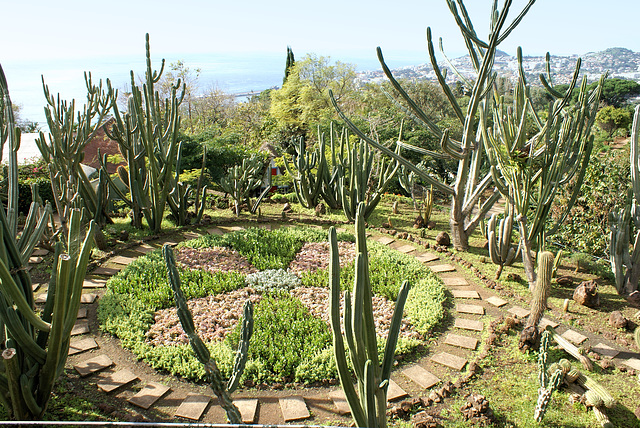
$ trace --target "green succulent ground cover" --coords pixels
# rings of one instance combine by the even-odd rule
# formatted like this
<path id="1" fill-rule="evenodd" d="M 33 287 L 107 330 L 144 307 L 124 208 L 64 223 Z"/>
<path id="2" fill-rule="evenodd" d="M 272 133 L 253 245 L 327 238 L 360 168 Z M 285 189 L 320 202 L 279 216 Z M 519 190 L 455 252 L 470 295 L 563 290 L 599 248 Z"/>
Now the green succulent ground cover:
<path id="1" fill-rule="evenodd" d="M 243 379 L 255 382 L 298 382 L 309 383 L 335 378 L 336 372 L 331 345 L 331 332 L 325 322 L 311 315 L 306 307 L 297 299 L 287 293 L 288 286 L 267 292 L 256 306 L 254 316 L 255 330 Z M 154 321 L 155 311 L 175 305 L 161 255 L 156 251 L 138 259 L 107 283 L 107 292 L 101 300 L 98 315 L 103 330 L 120 338 L 122 345 L 155 368 L 195 380 L 204 379 L 204 371 L 188 345 L 155 347 L 145 340 L 145 335 Z M 369 246 L 370 273 L 374 292 L 395 300 L 400 285 L 405 278 L 414 284 L 405 308 L 405 314 L 417 331 L 425 335 L 443 318 L 445 296 L 443 284 L 430 271 L 412 257 L 372 242 Z M 262 270 L 286 269 L 304 243 L 327 241 L 327 231 L 309 228 L 283 228 L 271 231 L 256 228 L 229 233 L 222 236 L 208 235 L 179 245 L 195 248 L 225 246 L 234 249 L 247 258 L 253 265 Z M 245 274 L 237 272 L 213 273 L 179 267 L 185 297 L 189 299 L 230 291 L 245 286 Z M 239 327 L 224 340 L 207 344 L 221 371 L 228 376 L 232 368 L 234 353 L 240 333 Z M 327 269 L 302 275 L 300 285 L 328 287 Z M 400 339 L 397 354 L 407 354 L 423 343 L 416 339 Z M 344 288 L 350 288 L 353 283 L 353 262 L 340 271 Z M 351 241 L 355 238 L 347 233 L 340 233 L 337 239 Z M 381 338 L 379 346 L 381 353 L 385 342 Z"/>

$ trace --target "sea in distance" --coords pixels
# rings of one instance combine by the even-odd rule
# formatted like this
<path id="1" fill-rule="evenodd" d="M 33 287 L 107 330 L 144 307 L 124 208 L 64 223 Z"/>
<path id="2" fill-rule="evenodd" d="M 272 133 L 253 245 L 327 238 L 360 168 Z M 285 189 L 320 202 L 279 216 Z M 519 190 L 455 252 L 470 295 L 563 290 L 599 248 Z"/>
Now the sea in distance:
<path id="1" fill-rule="evenodd" d="M 136 56 L 106 57 L 94 57 L 67 59 L 39 59 L 35 57 L 29 60 L 7 61 L 0 60 L 8 82 L 12 102 L 20 106 L 20 118 L 25 121 L 37 122 L 43 130 L 47 130 L 44 109 L 46 104 L 42 82 L 42 77 L 49 88 L 51 94 L 64 100 L 75 99 L 77 112 L 86 101 L 85 71 L 91 72 L 92 79 L 96 85 L 101 78 L 103 82 L 108 78 L 115 89 L 126 92 L 130 87 L 130 71 L 134 72 L 138 83 L 143 77 L 146 66 L 144 54 Z M 155 56 L 152 51 L 152 68 L 158 70 L 164 57 L 167 66 L 181 59 L 187 68 L 201 70 L 197 85 L 201 94 L 215 87 L 229 94 L 257 93 L 270 88 L 279 87 L 282 83 L 286 58 L 286 53 L 222 53 Z M 373 48 L 370 52 L 361 52 L 330 55 L 331 63 L 338 61 L 355 65 L 357 71 L 376 70 L 380 68 Z M 425 54 L 412 52 L 386 55 L 387 62 L 391 68 L 420 64 L 426 62 L 427 58 Z"/>

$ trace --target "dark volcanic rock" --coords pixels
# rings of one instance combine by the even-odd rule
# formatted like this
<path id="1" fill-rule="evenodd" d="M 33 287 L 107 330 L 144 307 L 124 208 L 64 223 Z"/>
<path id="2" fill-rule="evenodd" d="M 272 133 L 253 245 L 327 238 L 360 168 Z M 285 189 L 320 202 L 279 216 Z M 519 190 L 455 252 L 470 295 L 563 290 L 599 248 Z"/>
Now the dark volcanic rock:
<path id="1" fill-rule="evenodd" d="M 447 233 L 443 231 L 438 234 L 435 240 L 438 245 L 446 247 L 450 246 L 451 242 L 448 233 Z"/>
<path id="2" fill-rule="evenodd" d="M 597 308 L 600 304 L 600 298 L 597 290 L 597 286 L 596 282 L 592 280 L 587 280 L 589 281 L 584 281 L 578 285 L 574 292 L 573 296 L 573 300 L 582 305 L 592 308 Z"/>

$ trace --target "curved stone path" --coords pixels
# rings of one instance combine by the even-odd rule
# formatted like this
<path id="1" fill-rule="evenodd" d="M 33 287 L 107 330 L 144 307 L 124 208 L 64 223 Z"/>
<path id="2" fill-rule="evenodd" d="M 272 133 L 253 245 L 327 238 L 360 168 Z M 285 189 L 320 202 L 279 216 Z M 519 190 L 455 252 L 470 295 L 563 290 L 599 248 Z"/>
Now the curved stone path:
<path id="1" fill-rule="evenodd" d="M 206 385 L 199 385 L 157 372 L 146 364 L 136 363 L 136 357 L 129 351 L 115 348 L 120 347 L 119 340 L 100 333 L 96 317 L 97 300 L 104 292 L 106 280 L 138 257 L 164 245 L 199 237 L 199 233 L 187 232 L 171 240 L 159 240 L 150 244 L 142 244 L 108 260 L 89 274 L 84 283 L 83 304 L 78 315 L 78 321 L 73 331 L 67 366 L 89 381 L 105 394 L 114 395 L 138 408 L 155 411 L 160 418 L 225 423 L 226 418 L 216 399 Z M 455 380 L 477 356 L 481 336 L 490 321 L 502 315 L 510 314 L 519 318 L 528 317 L 528 309 L 515 305 L 482 286 L 468 274 L 459 272 L 455 265 L 441 259 L 439 254 L 425 251 L 413 243 L 396 239 L 386 235 L 368 237 L 405 254 L 411 254 L 440 276 L 453 298 L 454 305 L 444 327 L 433 334 L 438 338 L 429 345 L 427 355 L 394 371 L 388 394 L 389 402 L 409 397 L 427 397 L 434 388 L 447 380 Z M 321 422 L 329 420 L 345 425 L 350 423 L 348 406 L 339 386 L 328 388 L 311 388 L 275 391 L 243 390 L 235 394 L 235 402 L 241 411 L 244 423 L 279 424 L 296 421 Z M 617 349 L 615 344 L 602 342 L 597 336 L 567 328 L 551 318 L 545 317 L 541 323 L 551 325 L 568 340 L 579 345 L 589 344 L 593 351 L 640 371 L 640 355 Z M 241 228 L 217 226 L 208 229 L 207 233 L 221 234 Z M 43 297 L 39 297 L 37 303 L 44 303 Z"/>

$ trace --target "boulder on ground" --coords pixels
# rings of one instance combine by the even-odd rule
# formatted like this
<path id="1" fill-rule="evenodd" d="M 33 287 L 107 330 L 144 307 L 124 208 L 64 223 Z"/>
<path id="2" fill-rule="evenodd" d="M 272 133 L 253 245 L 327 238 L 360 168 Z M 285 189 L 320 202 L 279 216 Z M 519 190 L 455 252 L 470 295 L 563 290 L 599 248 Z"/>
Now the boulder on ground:
<path id="1" fill-rule="evenodd" d="M 447 233 L 443 231 L 438 234 L 435 240 L 438 245 L 447 247 L 450 246 L 451 242 L 448 233 Z"/>
<path id="2" fill-rule="evenodd" d="M 623 315 L 620 311 L 613 311 L 610 315 L 609 319 L 609 323 L 612 327 L 620 329 L 623 329 L 627 327 L 628 321 Z"/>
<path id="3" fill-rule="evenodd" d="M 597 283 L 593 280 L 587 280 L 580 283 L 573 293 L 573 300 L 582 305 L 592 308 L 597 308 L 600 304 L 600 297 L 597 290 Z"/>
<path id="4" fill-rule="evenodd" d="M 318 203 L 315 208 L 315 212 L 316 216 L 326 215 L 326 208 L 324 204 L 322 203 Z"/>

